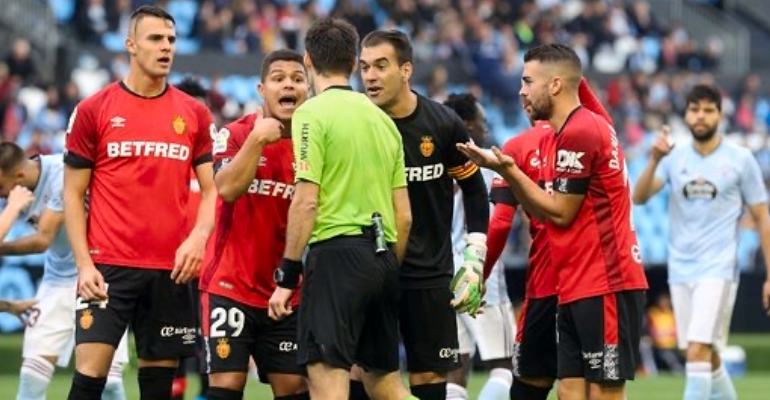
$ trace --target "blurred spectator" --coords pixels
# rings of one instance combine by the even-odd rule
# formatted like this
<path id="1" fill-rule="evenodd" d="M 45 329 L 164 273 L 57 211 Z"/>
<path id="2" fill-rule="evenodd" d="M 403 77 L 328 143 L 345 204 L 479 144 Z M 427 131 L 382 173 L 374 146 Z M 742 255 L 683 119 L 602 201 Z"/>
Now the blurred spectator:
<path id="1" fill-rule="evenodd" d="M 31 45 L 29 41 L 23 38 L 19 38 L 14 40 L 10 51 L 5 60 L 11 78 L 19 78 L 22 84 L 31 84 L 36 83 L 37 77 L 37 70 L 34 62 L 32 58 Z"/>
<path id="2" fill-rule="evenodd" d="M 667 292 L 658 296 L 654 304 L 647 310 L 647 321 L 652 341 L 652 346 L 655 359 L 658 369 L 668 370 L 677 373 L 682 373 L 684 369 L 684 359 L 677 346 L 676 326 L 670 296 Z"/>
<path id="3" fill-rule="evenodd" d="M 92 44 L 101 44 L 101 36 L 109 30 L 108 14 L 108 10 L 104 0 L 84 0 L 77 1 L 75 10 L 74 19 L 75 28 L 80 40 Z"/>

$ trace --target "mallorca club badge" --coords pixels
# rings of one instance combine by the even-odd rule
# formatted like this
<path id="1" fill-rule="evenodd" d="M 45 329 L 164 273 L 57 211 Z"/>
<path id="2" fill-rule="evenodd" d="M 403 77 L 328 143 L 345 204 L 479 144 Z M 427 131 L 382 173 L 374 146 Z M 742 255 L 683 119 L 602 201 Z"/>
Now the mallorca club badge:
<path id="1" fill-rule="evenodd" d="M 431 136 L 423 136 L 422 139 L 422 143 L 420 144 L 420 148 L 421 154 L 425 157 L 429 157 L 433 154 L 434 150 L 434 146 L 433 139 Z"/>
<path id="2" fill-rule="evenodd" d="M 177 135 L 181 135 L 185 132 L 186 126 L 186 124 L 184 120 L 181 116 L 176 116 L 173 121 L 172 124 L 174 131 Z"/>
<path id="3" fill-rule="evenodd" d="M 218 345 L 216 346 L 216 350 L 217 354 L 221 359 L 225 359 L 229 357 L 231 351 L 231 347 L 228 342 L 228 338 L 222 338 L 218 340 Z"/>
<path id="4" fill-rule="evenodd" d="M 93 322 L 94 318 L 92 314 L 92 311 L 88 309 L 84 309 L 82 313 L 79 322 L 82 329 L 87 330 L 93 325 Z"/>

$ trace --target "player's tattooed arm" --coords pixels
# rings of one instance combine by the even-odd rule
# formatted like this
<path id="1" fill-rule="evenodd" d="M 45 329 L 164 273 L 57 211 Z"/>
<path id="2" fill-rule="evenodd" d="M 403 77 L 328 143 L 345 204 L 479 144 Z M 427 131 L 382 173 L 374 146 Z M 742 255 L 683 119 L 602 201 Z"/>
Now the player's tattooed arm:
<path id="1" fill-rule="evenodd" d="M 58 234 L 64 223 L 64 215 L 61 211 L 56 211 L 46 208 L 42 213 L 38 222 L 36 231 L 30 235 L 11 241 L 0 243 L 0 254 L 5 255 L 18 255 L 38 253 L 44 252 L 53 242 Z"/>
<path id="2" fill-rule="evenodd" d="M 0 241 L 4 240 L 11 229 L 13 225 L 20 215 L 23 209 L 27 207 L 34 199 L 34 197 L 31 191 L 25 187 L 19 185 L 10 191 L 6 206 L 0 214 Z"/>
<path id="3" fill-rule="evenodd" d="M 577 216 L 586 194 L 570 194 L 557 191 L 552 196 L 541 188 L 516 166 L 512 157 L 503 154 L 496 146 L 492 148 L 494 154 L 491 155 L 483 151 L 474 144 L 470 142 L 465 144 L 458 144 L 459 149 L 478 165 L 495 170 L 498 174 L 506 180 L 524 209 L 542 220 L 548 219 L 556 225 L 562 227 L 568 227 Z"/>

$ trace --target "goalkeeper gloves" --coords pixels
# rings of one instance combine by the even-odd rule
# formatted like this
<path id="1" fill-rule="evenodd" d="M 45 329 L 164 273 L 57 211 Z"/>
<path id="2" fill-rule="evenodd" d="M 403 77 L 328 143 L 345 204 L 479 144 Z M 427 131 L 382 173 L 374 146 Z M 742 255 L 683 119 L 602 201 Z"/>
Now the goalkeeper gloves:
<path id="1" fill-rule="evenodd" d="M 463 253 L 464 263 L 457 271 L 450 284 L 450 289 L 454 295 L 451 305 L 459 312 L 466 312 L 475 317 L 478 313 L 483 304 L 484 289 L 483 270 L 487 250 L 486 243 L 486 235 L 481 233 L 469 233 L 466 238 L 467 245 Z"/>

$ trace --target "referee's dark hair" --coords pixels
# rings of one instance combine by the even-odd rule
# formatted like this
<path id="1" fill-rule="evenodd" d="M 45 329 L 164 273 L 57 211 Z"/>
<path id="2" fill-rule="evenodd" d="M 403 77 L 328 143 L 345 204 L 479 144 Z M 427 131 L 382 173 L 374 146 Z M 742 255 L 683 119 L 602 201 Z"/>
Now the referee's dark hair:
<path id="1" fill-rule="evenodd" d="M 389 44 L 394 48 L 399 66 L 405 64 L 406 62 L 413 63 L 413 49 L 410 41 L 406 34 L 397 30 L 375 30 L 366 35 L 362 42 L 362 47 L 374 47 L 385 43 Z"/>
<path id="2" fill-rule="evenodd" d="M 0 144 L 0 172 L 3 175 L 7 175 L 12 173 L 19 167 L 20 167 L 27 158 L 23 149 L 14 142 L 4 141 Z"/>
<path id="3" fill-rule="evenodd" d="M 276 50 L 268 54 L 264 59 L 261 68 L 261 79 L 264 83 L 265 76 L 269 73 L 270 67 L 274 62 L 282 61 L 297 62 L 304 67 L 303 59 L 301 55 L 293 50 L 285 49 L 279 49 L 281 50 Z"/>
<path id="4" fill-rule="evenodd" d="M 478 113 L 477 99 L 472 93 L 460 93 L 462 94 L 451 93 L 443 104 L 452 109 L 453 109 L 460 119 L 466 122 L 472 121 L 477 117 Z"/>
<path id="5" fill-rule="evenodd" d="M 698 84 L 691 89 L 686 96 L 686 105 L 696 104 L 703 100 L 716 104 L 717 110 L 722 111 L 722 97 L 720 91 L 715 86 L 702 84 Z"/>
<path id="6" fill-rule="evenodd" d="M 154 5 L 142 5 L 135 10 L 132 14 L 130 19 L 129 30 L 130 28 L 129 34 L 136 31 L 136 27 L 141 20 L 146 17 L 154 17 L 170 21 L 175 25 L 176 25 L 175 19 L 164 9 L 158 6 Z"/>
<path id="7" fill-rule="evenodd" d="M 357 49 L 359 37 L 355 27 L 349 23 L 341 19 L 327 17 L 319 19 L 312 24 L 305 37 L 305 48 L 315 70 L 319 74 L 325 76 L 332 74 L 343 74 L 348 77 L 352 74 L 357 62 Z"/>

